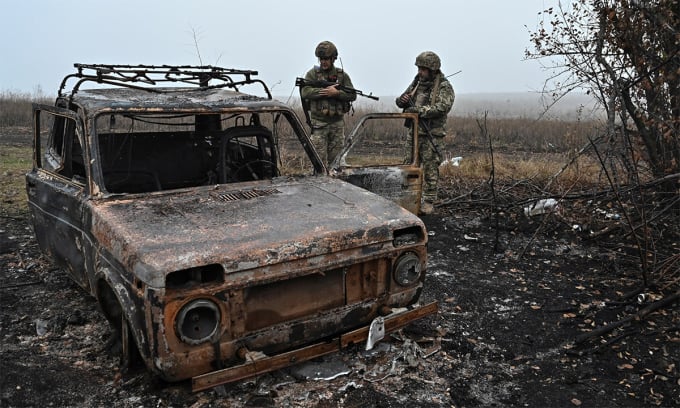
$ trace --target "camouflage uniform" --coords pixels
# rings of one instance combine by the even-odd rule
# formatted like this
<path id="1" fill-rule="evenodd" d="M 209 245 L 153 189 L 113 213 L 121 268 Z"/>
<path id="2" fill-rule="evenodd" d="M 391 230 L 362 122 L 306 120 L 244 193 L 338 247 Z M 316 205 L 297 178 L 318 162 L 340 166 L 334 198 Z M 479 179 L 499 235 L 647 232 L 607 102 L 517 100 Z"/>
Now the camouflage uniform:
<path id="1" fill-rule="evenodd" d="M 305 86 L 301 90 L 301 97 L 308 100 L 312 127 L 312 140 L 324 163 L 328 166 L 342 150 L 345 144 L 344 123 L 344 115 L 350 111 L 352 101 L 356 100 L 357 94 L 341 91 L 337 97 L 327 97 L 318 94 L 322 87 Z M 312 81 L 322 80 L 336 83 L 349 88 L 354 88 L 349 75 L 343 70 L 332 65 L 329 69 L 324 71 L 320 66 L 315 66 L 306 73 L 305 79 Z M 322 42 L 317 49 L 317 57 L 324 56 L 319 54 L 319 48 L 326 43 L 330 44 L 337 57 L 337 51 L 334 45 L 328 42 Z"/>
<path id="2" fill-rule="evenodd" d="M 425 126 L 429 128 L 432 139 L 440 153 L 444 147 L 443 139 L 446 134 L 446 124 L 447 116 L 452 108 L 455 96 L 452 86 L 439 69 L 438 63 L 437 70 L 431 69 L 432 77 L 426 81 L 421 80 L 417 75 L 404 93 L 412 95 L 411 99 L 414 103 L 405 103 L 398 97 L 395 103 L 406 112 L 413 112 L 419 114 L 419 154 L 423 169 L 424 176 L 423 185 L 423 201 L 431 203 L 437 200 L 437 190 L 439 175 L 439 166 L 443 158 L 436 152 L 428 136 Z M 436 95 L 432 95 L 436 89 Z"/>

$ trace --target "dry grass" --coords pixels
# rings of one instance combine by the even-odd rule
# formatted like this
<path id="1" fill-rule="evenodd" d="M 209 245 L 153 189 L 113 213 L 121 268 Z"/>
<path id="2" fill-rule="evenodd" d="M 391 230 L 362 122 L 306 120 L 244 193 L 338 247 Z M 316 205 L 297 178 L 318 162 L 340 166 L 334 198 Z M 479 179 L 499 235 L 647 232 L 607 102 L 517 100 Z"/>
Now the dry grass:
<path id="1" fill-rule="evenodd" d="M 25 175 L 30 169 L 32 164 L 31 155 L 32 150 L 31 146 L 22 146 L 2 145 L 0 152 L 0 215 L 5 216 L 14 217 L 26 214 L 27 208 L 27 200 L 25 188 Z"/>
<path id="2" fill-rule="evenodd" d="M 0 94 L 0 126 L 30 126 L 32 118 L 32 103 L 51 104 L 54 99 L 44 95 L 39 92 L 35 94 L 7 91 L 2 91 Z"/>
<path id="3" fill-rule="evenodd" d="M 557 186 L 593 185 L 599 183 L 600 166 L 596 161 L 587 156 L 582 156 L 574 160 L 572 164 L 563 170 L 565 166 L 571 159 L 565 155 L 549 154 L 523 154 L 519 152 L 494 154 L 493 165 L 493 172 L 496 179 L 510 182 L 518 180 L 534 180 L 538 182 L 546 182 L 554 178 Z M 491 176 L 492 168 L 491 156 L 485 152 L 477 152 L 463 157 L 458 166 L 447 164 L 440 167 L 440 175 L 444 181 L 450 178 L 463 178 L 471 180 L 486 180 Z"/>

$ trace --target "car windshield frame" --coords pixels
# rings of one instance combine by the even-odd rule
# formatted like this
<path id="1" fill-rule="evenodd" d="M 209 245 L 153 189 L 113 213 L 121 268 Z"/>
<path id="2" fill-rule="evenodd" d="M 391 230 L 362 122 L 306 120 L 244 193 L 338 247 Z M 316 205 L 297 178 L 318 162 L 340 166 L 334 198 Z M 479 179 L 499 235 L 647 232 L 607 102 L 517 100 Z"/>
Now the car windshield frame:
<path id="1" fill-rule="evenodd" d="M 326 174 L 326 169 L 302 125 L 292 111 L 279 107 L 255 109 L 230 107 L 222 110 L 198 111 L 193 109 L 164 111 L 152 110 L 147 111 L 106 109 L 98 111 L 90 122 L 92 169 L 93 179 L 102 195 L 122 195 L 193 188 L 203 185 L 226 184 L 257 180 L 259 177 L 242 177 L 250 173 L 264 172 L 270 176 L 260 179 L 270 179 L 284 175 L 302 175 L 306 176 Z M 225 153 L 223 141 L 229 140 L 242 147 L 247 146 L 243 141 L 249 138 L 259 144 L 249 147 L 251 152 L 258 151 L 261 155 L 254 164 L 232 168 L 232 171 L 240 172 L 242 176 L 232 179 L 228 178 L 225 166 L 214 165 L 215 175 L 193 183 L 179 184 L 165 188 L 157 175 L 157 168 L 148 171 L 137 169 L 125 176 L 131 175 L 147 186 L 129 190 L 112 188 L 107 183 L 107 163 L 112 153 L 105 148 L 107 142 L 119 137 L 118 143 L 126 143 L 119 139 L 148 136 L 147 146 L 142 147 L 143 154 L 138 152 L 137 163 L 144 162 L 144 166 L 153 164 L 152 153 L 158 156 L 158 150 L 175 143 L 175 149 L 189 146 L 193 143 L 204 143 L 205 152 L 221 155 Z M 191 158 L 195 161 L 212 160 L 208 157 L 190 157 L 191 152 L 184 149 L 182 157 L 173 157 L 162 161 L 168 166 L 175 166 L 182 172 L 181 166 L 190 164 Z M 282 161 L 304 163 L 305 167 L 299 174 L 291 174 L 290 168 Z M 294 149 L 295 160 L 281 157 Z M 121 122 L 120 118 L 128 118 L 133 124 Z M 267 154 L 273 165 L 266 165 Z M 146 128 L 134 125 L 146 122 Z M 195 118 L 189 120 L 182 124 L 183 118 Z M 253 132 L 248 134 L 247 129 Z"/>

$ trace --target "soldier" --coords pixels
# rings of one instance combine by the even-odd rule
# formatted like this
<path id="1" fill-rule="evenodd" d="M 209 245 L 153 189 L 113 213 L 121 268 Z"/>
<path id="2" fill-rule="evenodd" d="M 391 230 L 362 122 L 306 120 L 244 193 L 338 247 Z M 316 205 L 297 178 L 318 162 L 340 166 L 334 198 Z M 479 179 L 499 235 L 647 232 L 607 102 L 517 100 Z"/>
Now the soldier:
<path id="1" fill-rule="evenodd" d="M 419 119 L 419 154 L 424 174 L 421 214 L 431 214 L 434 209 L 433 204 L 437 199 L 437 193 L 439 174 L 439 164 L 443 161 L 440 153 L 443 146 L 443 139 L 446 133 L 446 124 L 447 116 L 451 109 L 455 98 L 453 87 L 440 70 L 441 62 L 437 54 L 427 50 L 418 55 L 415 62 L 418 72 L 413 81 L 402 95 L 396 99 L 396 104 L 406 112 L 418 113 Z"/>
<path id="2" fill-rule="evenodd" d="M 344 115 L 350 111 L 352 101 L 356 100 L 356 94 L 342 91 L 333 86 L 323 87 L 303 86 L 301 90 L 301 96 L 303 100 L 303 108 L 309 107 L 312 131 L 312 140 L 324 163 L 327 167 L 342 150 L 345 144 L 344 123 Z M 330 41 L 323 41 L 316 46 L 315 54 L 319 61 L 319 65 L 315 66 L 306 73 L 305 79 L 312 81 L 330 81 L 349 88 L 354 88 L 349 75 L 343 69 L 335 67 L 334 63 L 338 56 L 337 47 Z"/>

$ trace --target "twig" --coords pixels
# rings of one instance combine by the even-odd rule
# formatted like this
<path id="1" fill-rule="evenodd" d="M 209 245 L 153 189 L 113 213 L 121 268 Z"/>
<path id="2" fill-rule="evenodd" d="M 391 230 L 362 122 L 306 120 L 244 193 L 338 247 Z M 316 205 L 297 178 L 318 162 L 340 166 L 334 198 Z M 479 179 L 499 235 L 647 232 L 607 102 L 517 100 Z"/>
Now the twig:
<path id="1" fill-rule="evenodd" d="M 8 285 L 0 286 L 0 290 L 9 289 L 26 286 L 35 285 L 43 283 L 43 282 L 44 281 L 41 280 L 37 281 L 27 282 Z"/>
<path id="2" fill-rule="evenodd" d="M 550 178 L 548 182 L 543 188 L 547 190 L 554 181 L 560 175 L 570 166 L 582 155 L 591 147 L 591 143 L 586 143 L 568 162 L 564 164 L 562 168 L 555 174 Z"/>
<path id="3" fill-rule="evenodd" d="M 612 331 L 617 328 L 625 325 L 633 321 L 639 321 L 649 314 L 657 310 L 670 305 L 679 300 L 680 300 L 680 291 L 651 304 L 632 315 L 630 315 L 620 320 L 599 328 L 587 333 L 577 336 L 574 341 L 574 344 L 578 345 L 593 337 L 601 336 Z"/>
<path id="4" fill-rule="evenodd" d="M 607 347 L 635 333 L 635 330 L 629 330 L 614 337 L 610 339 L 603 343 L 599 344 L 591 350 L 586 351 L 582 351 L 568 350 L 567 354 L 578 356 L 580 357 L 586 354 L 592 354 L 596 353 L 602 349 L 602 348 Z"/>
<path id="5" fill-rule="evenodd" d="M 194 27 L 191 27 L 192 36 L 196 52 L 200 65 L 203 65 L 202 59 L 198 42 L 198 36 L 196 31 Z"/>
<path id="6" fill-rule="evenodd" d="M 12 220 L 17 221 L 24 221 L 27 219 L 22 217 L 17 217 L 5 215 L 0 215 L 0 218 Z"/>
<path id="7" fill-rule="evenodd" d="M 548 308 L 543 310 L 544 312 L 549 313 L 558 313 L 577 312 L 579 309 L 576 307 L 564 307 L 562 308 Z"/>
<path id="8" fill-rule="evenodd" d="M 492 200 L 495 223 L 495 231 L 496 231 L 494 243 L 494 252 L 498 253 L 499 237 L 499 214 L 497 202 L 497 196 L 495 186 L 495 167 L 493 145 L 491 137 L 489 135 L 487 125 L 487 120 L 488 112 L 485 110 L 484 119 L 480 124 L 479 118 L 477 121 L 481 134 L 488 139 L 489 147 L 489 151 L 491 166 L 488 182 L 492 193 Z"/>

